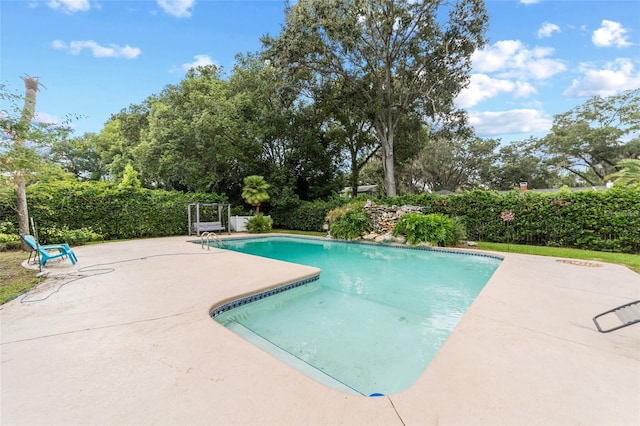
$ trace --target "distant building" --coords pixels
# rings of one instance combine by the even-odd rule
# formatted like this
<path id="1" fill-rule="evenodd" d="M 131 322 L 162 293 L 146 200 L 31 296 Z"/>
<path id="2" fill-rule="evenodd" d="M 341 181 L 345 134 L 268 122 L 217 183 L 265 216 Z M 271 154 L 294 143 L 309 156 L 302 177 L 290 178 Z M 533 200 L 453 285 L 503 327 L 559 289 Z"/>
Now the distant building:
<path id="1" fill-rule="evenodd" d="M 361 195 L 376 196 L 378 195 L 378 185 L 359 185 L 357 188 L 357 196 Z M 341 191 L 341 195 L 346 196 L 350 196 L 352 188 L 350 187 L 346 187 Z"/>

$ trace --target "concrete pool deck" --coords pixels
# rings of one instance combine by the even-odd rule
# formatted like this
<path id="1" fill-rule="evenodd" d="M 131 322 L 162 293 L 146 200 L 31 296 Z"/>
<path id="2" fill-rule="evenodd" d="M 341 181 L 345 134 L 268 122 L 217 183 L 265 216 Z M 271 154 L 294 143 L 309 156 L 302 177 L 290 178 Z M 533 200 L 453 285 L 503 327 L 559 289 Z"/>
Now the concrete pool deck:
<path id="1" fill-rule="evenodd" d="M 138 425 L 155 424 L 205 425 L 222 424 L 296 425 L 303 424 L 388 425 L 577 425 L 640 425 L 640 323 L 608 334 L 598 333 L 591 319 L 596 314 L 640 298 L 640 275 L 622 266 L 596 262 L 598 266 L 561 262 L 554 258 L 508 254 L 491 279 L 418 381 L 406 390 L 391 396 L 371 398 L 346 394 L 319 384 L 213 321 L 209 315 L 211 307 L 240 294 L 315 274 L 316 269 L 217 249 L 203 250 L 194 237 L 172 237 L 74 247 L 79 260 L 73 267 L 67 260 L 49 268 L 50 276 L 32 293 L 0 306 L 0 421 L 1 425 L 72 424 Z"/>

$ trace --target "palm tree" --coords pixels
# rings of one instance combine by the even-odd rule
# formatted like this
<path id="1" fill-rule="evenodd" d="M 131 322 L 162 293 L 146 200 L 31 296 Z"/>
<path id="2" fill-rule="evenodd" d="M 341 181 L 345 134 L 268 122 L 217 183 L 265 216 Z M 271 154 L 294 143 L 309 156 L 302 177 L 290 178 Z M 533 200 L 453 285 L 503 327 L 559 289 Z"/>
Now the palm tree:
<path id="1" fill-rule="evenodd" d="M 242 194 L 243 199 L 249 204 L 256 207 L 256 215 L 259 214 L 259 208 L 261 203 L 268 200 L 270 198 L 267 191 L 271 186 L 264 180 L 263 176 L 254 175 L 243 178 L 244 186 Z"/>
<path id="2" fill-rule="evenodd" d="M 640 185 L 640 159 L 635 159 L 627 158 L 627 159 L 620 160 L 616 166 L 620 168 L 618 171 L 606 177 L 606 179 L 613 179 L 615 184 L 624 185 Z"/>

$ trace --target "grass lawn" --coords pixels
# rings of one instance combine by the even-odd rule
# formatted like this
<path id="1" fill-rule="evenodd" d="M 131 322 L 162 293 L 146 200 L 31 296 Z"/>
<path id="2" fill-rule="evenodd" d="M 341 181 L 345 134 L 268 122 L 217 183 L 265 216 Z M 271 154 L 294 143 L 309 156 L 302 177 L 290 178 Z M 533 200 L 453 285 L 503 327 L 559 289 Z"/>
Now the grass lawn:
<path id="1" fill-rule="evenodd" d="M 22 262 L 28 258 L 28 253 L 20 251 L 10 251 L 8 252 L 0 252 L 0 304 L 3 304 L 35 286 L 38 281 L 36 275 L 38 271 L 22 267 Z"/>
<path id="2" fill-rule="evenodd" d="M 603 252 L 566 248 L 520 245 L 499 243 L 479 242 L 478 247 L 479 249 L 495 251 L 516 253 L 565 258 L 599 261 L 620 264 L 628 267 L 634 271 L 640 273 L 640 255 L 620 253 Z"/>
<path id="3" fill-rule="evenodd" d="M 302 235 L 318 237 L 322 237 L 326 236 L 326 232 L 306 231 L 296 231 L 281 229 L 273 229 L 272 232 L 274 233 L 289 234 L 298 235 Z"/>

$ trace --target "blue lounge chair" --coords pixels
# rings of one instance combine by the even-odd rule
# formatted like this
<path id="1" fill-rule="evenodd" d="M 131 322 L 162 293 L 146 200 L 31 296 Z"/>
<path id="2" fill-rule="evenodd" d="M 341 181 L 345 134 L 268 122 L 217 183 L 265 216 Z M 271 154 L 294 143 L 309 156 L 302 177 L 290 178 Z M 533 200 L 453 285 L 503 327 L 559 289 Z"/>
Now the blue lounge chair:
<path id="1" fill-rule="evenodd" d="M 25 234 L 20 236 L 30 248 L 31 247 L 32 251 L 29 259 L 31 259 L 31 254 L 35 253 L 39 260 L 40 269 L 42 268 L 48 260 L 60 257 L 68 257 L 70 261 L 74 264 L 77 262 L 77 257 L 68 244 L 40 245 L 32 235 Z"/>

